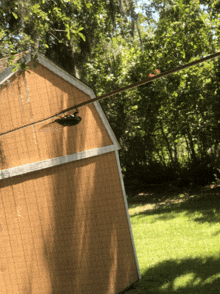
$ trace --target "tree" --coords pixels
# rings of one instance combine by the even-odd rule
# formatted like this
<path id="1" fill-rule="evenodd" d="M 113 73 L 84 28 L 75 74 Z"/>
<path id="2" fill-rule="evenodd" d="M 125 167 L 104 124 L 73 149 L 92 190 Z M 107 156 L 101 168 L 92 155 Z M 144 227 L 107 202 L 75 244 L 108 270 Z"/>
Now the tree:
<path id="1" fill-rule="evenodd" d="M 70 73 L 76 75 L 86 82 L 100 95 L 141 80 L 160 71 L 164 72 L 218 50 L 219 42 L 219 5 L 217 1 L 211 0 L 203 6 L 196 0 L 153 0 L 149 5 L 143 4 L 142 13 L 136 13 L 135 8 L 137 4 L 132 0 L 110 0 L 106 1 L 96 0 L 91 1 L 85 0 L 28 0 L 22 1 L 0 1 L 0 21 L 1 56 L 11 56 L 15 53 L 31 49 L 34 53 L 41 52 Z M 201 173 L 213 175 L 217 171 L 220 137 L 219 130 L 219 61 L 216 59 L 171 75 L 151 83 L 123 93 L 101 102 L 114 131 L 122 147 L 120 155 L 123 169 L 127 174 L 137 174 L 157 182 L 160 175 L 161 181 L 186 177 L 188 182 L 198 180 L 195 175 Z M 156 19 L 153 13 L 156 9 L 158 13 Z"/>
<path id="2" fill-rule="evenodd" d="M 95 0 L 91 1 L 85 0 L 31 0 L 19 1 L 15 0 L 9 1 L 4 0 L 0 2 L 0 17 L 1 25 L 0 29 L 1 51 L 1 57 L 12 57 L 13 54 L 31 49 L 35 53 L 41 52 L 72 74 L 79 75 L 82 65 L 87 61 L 98 44 L 106 37 L 112 38 L 117 27 L 119 27 L 130 18 L 132 19 L 131 24 L 135 23 L 135 16 L 133 0 L 111 0 L 107 1 Z M 131 34 L 135 28 L 131 27 Z M 123 35 L 123 28 L 121 32 Z"/>
<path id="3" fill-rule="evenodd" d="M 121 121 L 120 142 L 123 147 L 121 154 L 122 161 L 125 165 L 124 168 L 131 171 L 143 167 L 142 171 L 151 169 L 152 175 L 152 168 L 163 171 L 168 174 L 165 170 L 172 168 L 172 178 L 187 177 L 189 182 L 204 182 L 213 178 L 214 169 L 212 165 L 213 161 L 209 158 L 208 150 L 217 150 L 218 142 L 216 128 L 219 116 L 218 105 L 218 94 L 210 100 L 210 92 L 214 90 L 218 93 L 216 80 L 217 59 L 208 62 L 172 75 L 124 94 L 119 97 L 129 97 L 129 103 L 127 99 L 122 101 L 123 107 L 117 110 L 116 105 L 119 105 L 119 99 L 110 102 L 104 101 L 104 105 L 115 129 L 120 125 L 119 117 L 124 118 Z M 151 4 L 160 7 L 158 21 L 154 21 L 152 26 L 147 30 L 145 24 L 142 24 L 145 30 L 141 38 L 143 46 L 141 51 L 141 46 L 133 40 L 129 49 L 128 42 L 120 49 L 121 53 L 126 47 L 126 56 L 130 56 L 128 61 L 121 71 L 118 65 L 116 77 L 113 73 L 111 79 L 115 83 L 123 81 L 123 85 L 135 82 L 142 79 L 150 74 L 155 73 L 155 69 L 166 71 L 205 55 L 213 53 L 218 48 L 217 29 L 213 31 L 213 27 L 210 15 L 203 10 L 197 1 L 189 1 L 184 5 L 179 1 L 155 1 Z M 116 64 L 125 64 L 123 54 L 120 54 L 121 61 Z M 215 111 L 210 104 L 215 105 Z M 108 86 L 103 82 L 99 84 Z"/>

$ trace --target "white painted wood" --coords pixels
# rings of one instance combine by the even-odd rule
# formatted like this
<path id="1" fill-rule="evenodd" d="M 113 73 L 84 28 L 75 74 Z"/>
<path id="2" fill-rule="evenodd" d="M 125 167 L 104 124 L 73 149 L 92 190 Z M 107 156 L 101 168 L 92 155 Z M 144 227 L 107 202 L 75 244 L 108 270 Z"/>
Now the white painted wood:
<path id="1" fill-rule="evenodd" d="M 129 213 L 128 208 L 126 193 L 124 183 L 122 174 L 121 169 L 119 155 L 117 150 L 116 149 L 115 154 L 117 162 L 118 169 L 121 185 L 123 196 L 125 207 L 127 216 L 128 226 L 129 224 L 130 236 L 131 238 L 134 255 L 139 279 L 141 279 L 141 276 L 138 262 L 137 255 L 135 247 L 134 239 L 133 235 L 132 230 Z"/>
<path id="2" fill-rule="evenodd" d="M 76 153 L 68 155 L 37 162 L 32 163 L 7 169 L 1 170 L 0 171 L 0 180 L 7 178 L 25 174 L 28 173 L 56 166 L 75 161 L 88 158 L 115 151 L 118 148 L 114 145 L 108 145 L 110 146 L 106 146 L 93 149 Z"/>
<path id="3" fill-rule="evenodd" d="M 39 55 L 37 59 L 39 63 L 47 68 L 59 76 L 82 91 L 87 94 L 91 97 L 93 94 L 93 90 L 85 84 L 76 78 L 69 74 L 65 71 L 56 65 L 51 61 L 45 57 L 41 55 Z"/>

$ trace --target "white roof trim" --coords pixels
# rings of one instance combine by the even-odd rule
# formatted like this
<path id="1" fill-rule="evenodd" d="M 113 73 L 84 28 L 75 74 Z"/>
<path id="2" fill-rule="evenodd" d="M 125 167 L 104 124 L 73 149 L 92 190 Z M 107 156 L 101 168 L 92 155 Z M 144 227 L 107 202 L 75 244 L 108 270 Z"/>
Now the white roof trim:
<path id="1" fill-rule="evenodd" d="M 9 178 L 20 175 L 52 167 L 75 161 L 92 157 L 111 152 L 117 150 L 115 146 L 113 145 L 108 145 L 110 146 L 106 146 L 93 149 L 76 153 L 68 155 L 50 159 L 45 160 L 28 164 L 11 168 L 3 170 L 0 170 L 0 180 L 7 178 Z"/>
<path id="2" fill-rule="evenodd" d="M 85 84 L 68 73 L 56 65 L 51 61 L 48 59 L 40 55 L 39 54 L 37 59 L 39 63 L 47 68 L 73 85 L 87 94 L 91 97 L 93 94 L 93 90 Z"/>
<path id="3" fill-rule="evenodd" d="M 15 66 L 11 66 L 9 67 L 8 67 L 0 73 L 0 84 L 2 84 L 6 81 L 17 72 L 20 70 L 13 71 L 13 68 L 15 68 Z M 26 54 L 17 61 L 18 63 L 18 61 L 28 63 L 31 59 L 31 54 L 29 53 L 24 53 Z"/>
<path id="4" fill-rule="evenodd" d="M 95 101 L 97 102 L 92 103 L 95 105 L 96 109 L 99 114 L 102 121 L 105 126 L 108 133 L 114 145 L 117 146 L 117 149 L 121 149 L 121 147 L 111 127 L 108 120 L 105 115 L 101 107 L 99 102 Z M 92 96 L 92 99 L 96 97 L 95 94 L 93 98 Z"/>
<path id="5" fill-rule="evenodd" d="M 4 71 L 0 73 L 0 84 L 2 84 L 6 81 L 13 75 L 16 73 L 12 71 L 13 67 L 8 67 L 8 68 L 4 70 Z"/>

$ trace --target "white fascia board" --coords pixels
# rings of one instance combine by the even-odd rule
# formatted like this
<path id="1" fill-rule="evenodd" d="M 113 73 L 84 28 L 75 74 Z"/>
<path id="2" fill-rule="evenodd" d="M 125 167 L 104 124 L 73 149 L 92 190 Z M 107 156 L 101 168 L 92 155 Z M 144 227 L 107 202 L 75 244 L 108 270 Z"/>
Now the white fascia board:
<path id="1" fill-rule="evenodd" d="M 96 156 L 115 151 L 116 149 L 115 145 L 110 145 L 102 147 L 76 153 L 59 157 L 45 160 L 28 164 L 11 168 L 2 170 L 0 170 L 0 180 L 17 176 L 32 172 L 37 171 L 56 166 L 71 162 Z"/>
<path id="2" fill-rule="evenodd" d="M 117 150 L 115 150 L 116 159 L 117 163 L 120 180 L 122 191 L 123 196 L 124 200 L 125 210 L 126 208 L 127 219 L 129 227 L 131 240 L 134 254 L 136 265 L 138 276 L 140 280 L 141 278 L 141 276 L 138 262 L 136 250 L 132 230 L 129 213 L 128 208 L 126 193 L 124 183 L 122 174 L 121 169 L 119 155 Z"/>
<path id="3" fill-rule="evenodd" d="M 78 79 L 74 77 L 61 68 L 45 57 L 40 55 L 38 55 L 37 59 L 39 63 L 50 70 L 54 73 L 62 78 L 82 91 L 87 94 L 91 97 L 93 93 L 92 89 Z"/>
<path id="4" fill-rule="evenodd" d="M 111 127 L 108 120 L 105 115 L 104 112 L 101 107 L 100 103 L 96 101 L 95 103 L 94 101 L 94 104 L 98 113 L 99 113 L 99 115 L 102 121 L 105 126 L 108 133 L 113 143 L 117 148 L 117 149 L 121 149 L 121 147 Z M 96 97 L 94 93 L 94 96 L 91 97 L 92 99 Z"/>
<path id="5" fill-rule="evenodd" d="M 19 69 L 15 71 L 12 70 L 16 67 L 15 66 L 11 66 L 7 68 L 2 72 L 0 74 L 0 84 L 2 84 L 6 81 L 17 72 L 19 71 Z M 28 63 L 31 59 L 31 54 L 29 53 L 27 53 L 16 62 L 23 62 Z"/>
<path id="6" fill-rule="evenodd" d="M 4 70 L 4 71 L 0 73 L 0 84 L 2 84 L 8 80 L 11 76 L 15 74 L 16 73 L 12 71 L 13 67 L 8 67 L 8 68 Z"/>

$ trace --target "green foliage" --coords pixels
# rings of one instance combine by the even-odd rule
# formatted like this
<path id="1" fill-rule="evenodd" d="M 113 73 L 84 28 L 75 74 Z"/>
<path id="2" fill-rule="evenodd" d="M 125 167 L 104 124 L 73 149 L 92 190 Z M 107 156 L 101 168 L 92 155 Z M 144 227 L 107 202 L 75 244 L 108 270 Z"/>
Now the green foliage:
<path id="1" fill-rule="evenodd" d="M 0 1 L 0 41 L 1 57 L 9 56 L 9 65 L 13 62 L 14 53 L 32 49 L 33 53 L 41 52 L 67 71 L 85 81 L 100 95 L 141 80 L 145 78 L 174 68 L 212 53 L 218 50 L 220 37 L 219 22 L 220 6 L 217 0 L 201 3 L 196 0 L 153 0 L 147 4 L 130 0 L 89 1 L 85 0 L 34 0 L 18 1 Z M 220 75 L 219 60 L 215 59 L 187 69 L 126 92 L 101 102 L 114 131 L 122 147 L 120 154 L 123 170 L 126 176 L 138 177 L 142 174 L 143 181 L 151 182 L 172 180 L 188 183 L 204 183 L 213 180 L 219 176 L 220 148 L 220 106 L 219 79 Z M 139 13 L 136 12 L 137 3 L 139 3 Z"/>
<path id="2" fill-rule="evenodd" d="M 218 125 L 220 121 L 219 112 L 218 74 L 219 67 L 218 58 L 171 75 L 151 83 L 102 102 L 104 108 L 122 147 L 120 154 L 124 173 L 150 183 L 158 181 L 176 180 L 180 183 L 193 183 L 202 184 L 214 180 L 214 173 L 218 174 L 219 154 L 219 136 Z M 141 80 L 153 73 L 157 73 L 157 69 L 163 72 L 212 53 L 218 50 L 218 27 L 213 27 L 213 16 L 200 6 L 199 2 L 193 0 L 186 3 L 182 1 L 152 1 L 150 6 L 143 5 L 144 9 L 148 8 L 146 15 L 142 14 L 138 19 L 142 21 L 139 25 L 141 35 L 137 31 L 133 38 L 129 38 L 128 31 L 125 26 L 126 41 L 120 30 L 115 32 L 114 38 L 103 40 L 92 60 L 84 66 L 86 78 L 91 81 L 98 95 L 108 92 L 112 90 Z M 150 8 L 157 9 L 159 16 L 157 22 L 149 12 Z M 169 180 L 166 173 L 170 173 Z M 157 176 L 152 177 L 152 173 Z"/>

